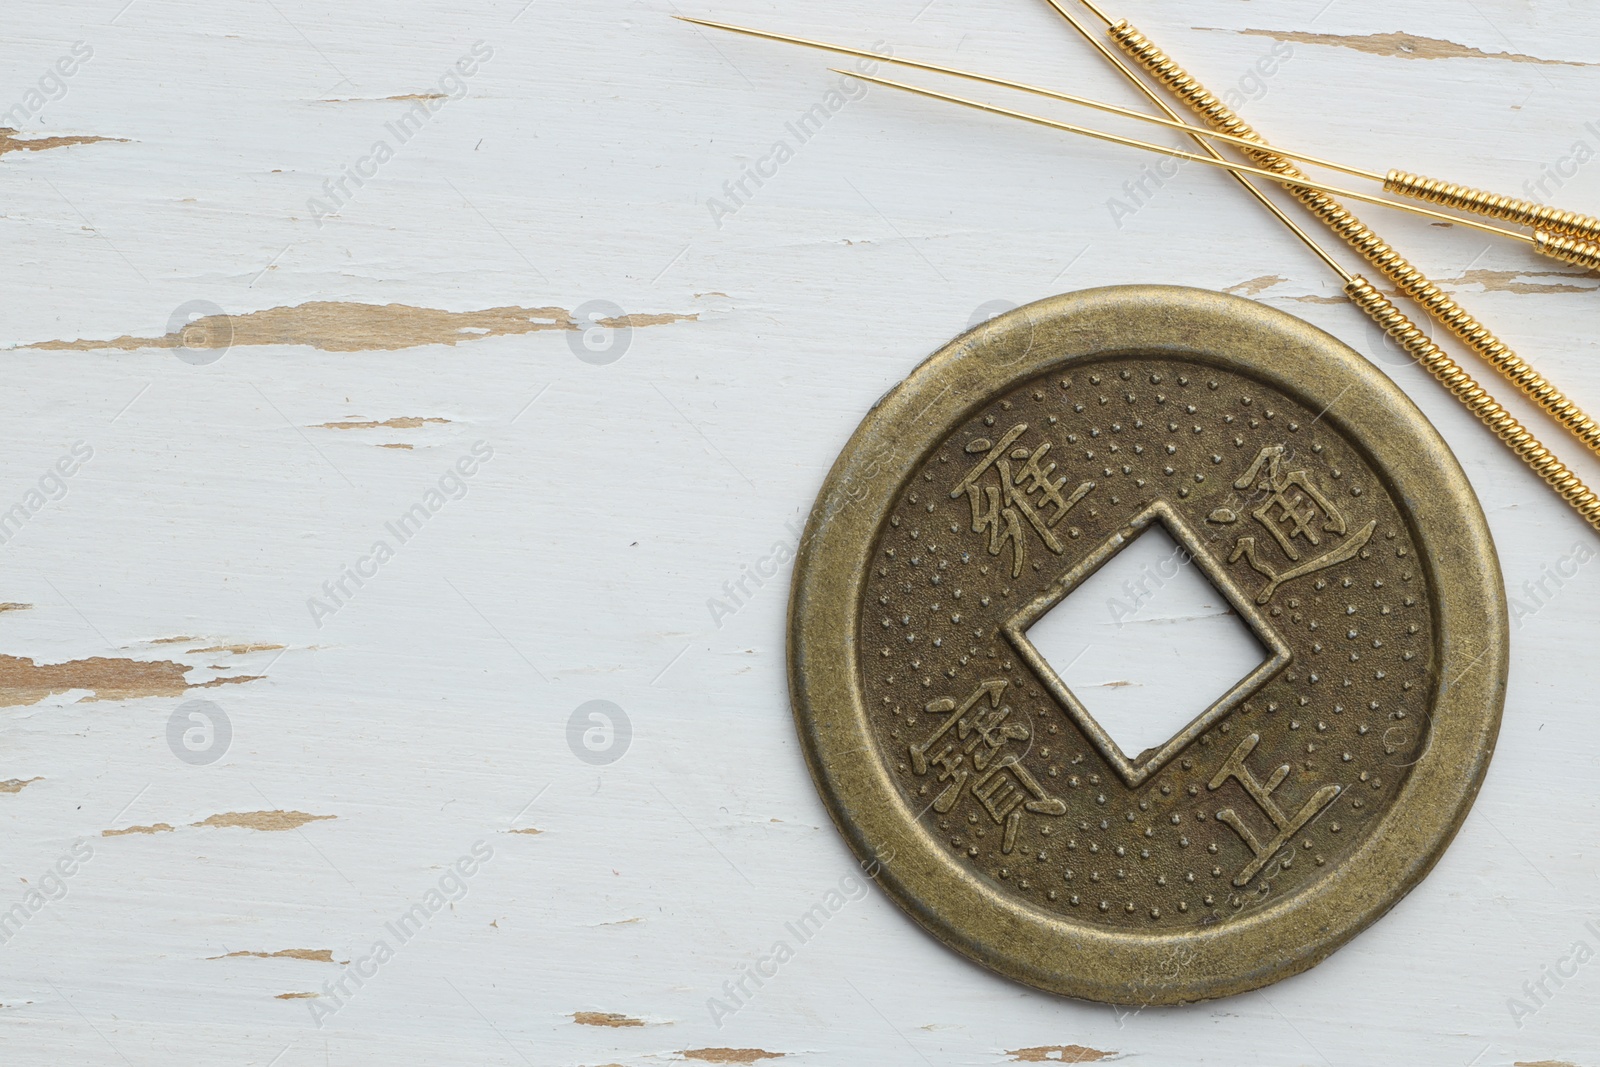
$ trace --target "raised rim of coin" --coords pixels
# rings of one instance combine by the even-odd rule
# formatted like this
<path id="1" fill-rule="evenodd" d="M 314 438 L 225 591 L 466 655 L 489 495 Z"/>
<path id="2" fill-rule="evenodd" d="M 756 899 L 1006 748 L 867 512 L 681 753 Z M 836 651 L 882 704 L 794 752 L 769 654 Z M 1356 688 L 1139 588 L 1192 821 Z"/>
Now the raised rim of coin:
<path id="1" fill-rule="evenodd" d="M 1509 642 L 1505 598 L 1497 557 L 1479 504 L 1455 456 L 1413 402 L 1375 367 L 1331 335 L 1280 311 L 1244 299 L 1203 290 L 1163 286 L 1116 286 L 1059 296 L 1011 311 L 963 335 L 922 363 L 874 407 L 847 444 L 821 489 L 798 553 L 790 602 L 789 679 L 798 732 L 813 779 L 842 835 L 884 888 L 912 917 L 946 945 L 1014 980 L 1057 993 L 1111 1003 L 1174 1004 L 1237 994 L 1307 970 L 1378 919 L 1426 876 L 1461 825 L 1488 769 L 1503 708 Z M 1192 357 L 1243 372 L 1304 402 L 1360 447 L 1406 507 L 1434 602 L 1436 675 L 1430 743 L 1375 832 L 1338 866 L 1301 891 L 1215 928 L 1162 933 L 1128 933 L 1070 921 L 1005 895 L 950 855 L 905 805 L 869 728 L 856 653 L 863 645 L 860 604 L 873 547 L 901 487 L 951 431 L 997 394 L 1044 373 L 1068 370 L 1076 362 L 1117 353 Z"/>

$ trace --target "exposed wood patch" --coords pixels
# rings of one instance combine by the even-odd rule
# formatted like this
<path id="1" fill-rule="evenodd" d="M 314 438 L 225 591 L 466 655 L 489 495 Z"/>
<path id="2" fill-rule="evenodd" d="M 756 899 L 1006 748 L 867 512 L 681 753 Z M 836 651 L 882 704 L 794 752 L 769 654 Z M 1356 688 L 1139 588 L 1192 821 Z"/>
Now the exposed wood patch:
<path id="1" fill-rule="evenodd" d="M 217 677 L 206 682 L 193 684 L 188 688 L 216 688 L 224 685 L 245 683 L 263 679 L 266 675 L 255 676 Z"/>
<path id="2" fill-rule="evenodd" d="M 1576 274 L 1559 271 L 1528 271 L 1473 269 L 1445 281 L 1461 284 L 1478 284 L 1485 290 L 1526 294 L 1575 293 L 1594 293 L 1600 285 L 1595 284 L 1582 285 L 1570 283 L 1581 280 L 1594 281 L 1594 274 Z M 1522 280 L 1540 277 L 1566 279 L 1558 282 L 1538 282 Z"/>
<path id="3" fill-rule="evenodd" d="M 1568 1061 L 1543 1060 L 1539 1061 L 1516 1061 L 1514 1067 L 1576 1067 L 1576 1065 Z"/>
<path id="4" fill-rule="evenodd" d="M 1332 297 L 1308 294 L 1281 298 L 1282 299 L 1295 302 L 1326 305 L 1332 305 L 1343 304 L 1347 302 L 1347 298 L 1343 296 Z"/>
<path id="5" fill-rule="evenodd" d="M 379 447 L 393 449 L 413 450 L 414 446 L 408 443 L 387 443 L 379 445 Z"/>
<path id="6" fill-rule="evenodd" d="M 209 960 L 215 960 L 244 957 L 269 959 L 276 958 L 288 958 L 333 964 L 338 963 L 345 963 L 349 961 L 336 961 L 330 949 L 315 950 L 305 949 L 285 949 L 271 952 L 251 951 L 234 951 L 220 956 L 208 957 Z"/>
<path id="7" fill-rule="evenodd" d="M 239 828 L 266 831 L 282 831 L 293 830 L 310 822 L 337 819 L 332 815 L 314 815 L 302 812 L 277 810 L 237 813 L 224 813 L 215 815 L 191 825 L 198 827 Z"/>
<path id="8" fill-rule="evenodd" d="M 54 664 L 39 664 L 30 658 L 0 654 L 0 707 L 31 705 L 52 695 L 76 689 L 93 691 L 92 700 L 117 700 L 156 696 L 167 697 L 182 695 L 189 687 L 184 675 L 192 668 L 173 661 L 143 661 L 119 658 L 97 657 Z"/>
<path id="9" fill-rule="evenodd" d="M 438 417 L 398 417 L 385 420 L 353 420 L 329 422 L 315 425 L 311 428 L 342 429 L 369 429 L 378 428 L 411 429 L 419 428 L 426 424 L 448 424 L 451 420 Z"/>
<path id="10" fill-rule="evenodd" d="M 1287 42 L 1348 48 L 1372 55 L 1422 60 L 1467 58 L 1496 59 L 1528 64 L 1582 67 L 1590 67 L 1598 64 L 1578 61 L 1555 60 L 1514 52 L 1486 52 L 1477 48 L 1442 39 L 1426 37 L 1400 32 L 1364 35 L 1347 35 L 1293 31 L 1250 29 L 1231 31 L 1213 27 L 1196 27 L 1196 29 L 1218 32 L 1236 32 L 1242 35 L 1266 37 Z"/>
<path id="11" fill-rule="evenodd" d="M 15 151 L 37 151 L 62 147 L 100 142 L 126 142 L 127 138 L 119 138 L 96 136 L 55 136 L 31 138 L 18 137 L 19 130 L 8 127 L 0 127 L 0 154 Z"/>
<path id="12" fill-rule="evenodd" d="M 433 92 L 429 93 L 412 93 L 370 98 L 337 98 L 323 99 L 322 103 L 353 103 L 422 101 L 447 99 L 447 94 Z"/>
<path id="13" fill-rule="evenodd" d="M 236 655 L 241 655 L 264 651 L 276 651 L 286 647 L 280 644 L 266 643 L 248 644 L 217 645 L 200 648 L 190 649 L 187 654 L 200 654 L 224 652 Z"/>
<path id="14" fill-rule="evenodd" d="M 764 1059 L 781 1058 L 786 1054 L 750 1048 L 703 1048 L 701 1049 L 685 1050 L 681 1053 L 684 1057 L 705 1062 L 744 1064 L 754 1063 Z"/>
<path id="15" fill-rule="evenodd" d="M 27 786 L 35 782 L 43 780 L 40 776 L 25 780 L 17 779 L 12 779 L 0 781 L 0 793 L 14 794 L 18 793 Z"/>
<path id="16" fill-rule="evenodd" d="M 610 1027 L 642 1027 L 646 1025 L 644 1021 L 617 1013 L 607 1012 L 581 1011 L 572 1014 L 571 1018 L 579 1025 Z"/>
<path id="17" fill-rule="evenodd" d="M 0 603 L 0 613 L 12 611 L 25 610 L 29 610 L 33 608 L 32 604 L 13 602 Z"/>
<path id="18" fill-rule="evenodd" d="M 288 1000 L 297 999 L 308 999 L 319 998 L 321 994 L 314 992 L 289 992 L 276 995 L 276 999 Z"/>
<path id="19" fill-rule="evenodd" d="M 590 323 L 579 323 L 568 310 L 556 307 L 499 307 L 476 311 L 457 312 L 398 304 L 383 305 L 321 301 L 238 314 L 202 317 L 171 333 L 155 337 L 126 335 L 110 340 L 54 340 L 19 346 L 26 349 L 75 351 L 171 349 L 187 343 L 190 348 L 274 345 L 301 345 L 332 352 L 390 351 L 435 344 L 453 345 L 495 336 L 524 334 L 551 330 L 572 331 L 589 328 Z M 594 321 L 607 328 L 638 328 L 699 319 L 697 314 L 630 314 Z"/>
<path id="20" fill-rule="evenodd" d="M 640 328 L 661 325 L 667 325 L 680 321 L 696 321 L 699 317 L 698 313 L 686 315 L 667 313 L 657 313 L 651 314 L 636 313 L 594 320 L 598 325 L 608 328 Z"/>
<path id="21" fill-rule="evenodd" d="M 1225 293 L 1247 297 L 1252 297 L 1273 286 L 1284 283 L 1288 280 L 1280 275 L 1268 275 L 1251 279 L 1226 288 L 1221 291 Z"/>
<path id="22" fill-rule="evenodd" d="M 629 925 L 640 923 L 644 921 L 641 917 L 632 917 L 624 919 L 608 921 L 595 924 L 591 924 L 594 928 L 602 927 Z"/>
<path id="23" fill-rule="evenodd" d="M 165 823 L 157 823 L 149 825 L 132 826 L 120 829 L 109 829 L 102 832 L 102 837 L 112 837 L 133 834 L 153 834 L 161 832 L 174 832 L 173 826 Z"/>
<path id="24" fill-rule="evenodd" d="M 1079 1045 L 1065 1045 L 1061 1046 L 1043 1046 L 1011 1050 L 1006 1053 L 1018 1062 L 1043 1063 L 1057 1062 L 1064 1063 L 1085 1063 L 1096 1062 L 1116 1055 L 1115 1052 L 1102 1051 Z"/>
<path id="25" fill-rule="evenodd" d="M 507 831 L 508 833 L 530 835 L 538 835 L 544 832 L 537 828 L 529 827 Z"/>
<path id="26" fill-rule="evenodd" d="M 35 704 L 53 695 L 75 691 L 89 691 L 85 701 L 97 701 L 178 696 L 189 690 L 211 688 L 259 680 L 265 676 L 216 677 L 202 682 L 190 682 L 186 676 L 197 667 L 172 660 L 150 660 L 99 656 L 56 663 L 41 663 L 31 658 L 0 654 L 0 708 Z M 285 646 L 272 643 L 242 643 L 193 649 L 187 654 L 224 652 L 236 655 L 279 650 Z M 203 640 L 192 636 L 176 636 L 151 640 L 148 645 L 166 645 Z"/>

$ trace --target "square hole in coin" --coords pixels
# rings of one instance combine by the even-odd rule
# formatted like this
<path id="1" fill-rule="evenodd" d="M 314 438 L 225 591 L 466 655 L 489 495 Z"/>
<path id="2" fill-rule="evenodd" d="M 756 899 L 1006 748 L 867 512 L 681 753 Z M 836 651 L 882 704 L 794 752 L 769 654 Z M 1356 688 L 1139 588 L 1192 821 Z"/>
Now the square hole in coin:
<path id="1" fill-rule="evenodd" d="M 1268 651 L 1160 522 L 1153 524 L 1025 631 L 1028 639 L 1084 707 L 1129 758 L 1165 743 L 1269 658 Z"/>

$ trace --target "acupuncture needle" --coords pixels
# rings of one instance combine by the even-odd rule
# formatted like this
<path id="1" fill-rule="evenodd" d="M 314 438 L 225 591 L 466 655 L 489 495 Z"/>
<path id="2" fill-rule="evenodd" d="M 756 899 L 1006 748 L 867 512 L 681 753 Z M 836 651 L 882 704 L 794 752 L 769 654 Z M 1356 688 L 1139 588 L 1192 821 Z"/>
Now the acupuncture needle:
<path id="1" fill-rule="evenodd" d="M 792 44 L 960 78 L 1046 97 L 1191 134 L 1222 140 L 1245 147 L 1260 147 L 1255 142 L 1113 104 L 999 77 L 925 61 L 882 54 L 843 45 L 758 29 L 679 15 L 675 17 L 681 21 L 758 38 Z M 1384 175 L 1300 152 L 1292 152 L 1274 146 L 1274 152 L 1309 163 L 1382 183 Z"/>
<path id="2" fill-rule="evenodd" d="M 1593 451 L 1600 451 L 1600 425 L 1450 296 L 1338 202 L 1321 193 L 1290 187 L 1290 193 L 1373 267 L 1450 332 Z M 1209 123 L 1220 127 L 1231 134 L 1259 141 L 1259 135 L 1200 83 L 1146 40 L 1147 48 L 1137 49 L 1140 62 Z M 1164 114 L 1176 120 L 1179 114 L 1105 43 L 1056 0 L 1046 2 L 1114 68 Z M 1273 155 L 1264 147 L 1248 151 L 1254 160 L 1281 172 L 1299 173 L 1292 165 Z M 1194 137 L 1196 145 L 1216 159 L 1223 158 L 1215 146 L 1201 137 Z M 1541 240 L 1573 241 L 1539 234 Z"/>
<path id="3" fill-rule="evenodd" d="M 1363 176 L 1382 182 L 1385 191 L 1475 214 L 1512 222 L 1557 236 L 1573 237 L 1590 242 L 1600 242 L 1600 218 L 1582 213 L 1567 211 L 1533 201 L 1502 195 L 1401 170 L 1390 169 L 1385 176 L 1363 171 Z M 1127 51 L 1124 41 L 1138 38 L 1147 41 L 1127 20 L 1113 20 L 1091 0 L 1080 0 L 1104 24 L 1115 41 Z M 1284 156 L 1292 155 L 1274 146 L 1273 153 Z M 1048 0 L 1060 13 L 1067 15 L 1054 0 Z"/>
<path id="4" fill-rule="evenodd" d="M 1245 174 L 1258 174 L 1282 180 L 1279 176 L 1249 168 L 1226 166 L 1310 249 L 1342 279 L 1346 296 L 1422 365 L 1595 529 L 1600 532 L 1600 498 L 1573 472 L 1369 281 L 1346 270 L 1323 248 L 1251 184 Z M 970 102 L 880 78 L 856 74 L 870 81 L 960 103 Z M 1007 110 L 978 105 L 980 109 L 1008 115 Z M 1046 119 L 1045 125 L 1058 125 Z"/>
<path id="5" fill-rule="evenodd" d="M 925 61 L 885 55 L 848 46 L 744 26 L 678 15 L 678 20 L 700 26 L 932 72 L 1050 98 L 1187 133 L 1192 137 L 1208 137 L 1248 149 L 1262 149 L 1261 141 L 1193 126 L 1175 118 L 1165 118 L 1103 102 L 1038 86 Z M 1532 237 L 1473 220 L 1351 190 L 1342 189 L 1305 180 L 1293 184 L 1327 193 L 1333 193 L 1452 224 L 1456 223 L 1532 245 L 1537 252 L 1568 264 L 1600 270 L 1600 243 L 1572 238 L 1562 241 L 1536 234 Z M 1295 152 L 1271 146 L 1272 153 L 1383 183 L 1386 176 L 1302 152 Z M 875 80 L 857 71 L 843 71 L 849 76 Z M 1073 131 L 1099 136 L 1082 128 L 1072 127 Z M 1596 220 L 1596 236 L 1600 238 L 1600 220 Z M 1179 158 L 1198 159 L 1180 154 Z"/>
<path id="6" fill-rule="evenodd" d="M 1113 143 L 1270 180 L 1284 185 L 1347 197 L 1469 227 L 1534 246 L 1535 238 L 1473 219 L 1467 219 L 1389 200 L 1378 196 L 1326 185 L 1302 178 L 1191 153 L 1185 151 L 1072 124 L 971 99 L 859 72 L 829 68 L 835 72 L 893 88 L 987 112 Z M 1600 247 L 1589 266 L 1600 270 Z"/>
<path id="7" fill-rule="evenodd" d="M 1600 218 L 1487 192 L 1397 169 L 1386 174 L 1273 145 L 1272 153 L 1376 182 L 1387 192 L 1525 226 L 1557 236 L 1566 236 L 1600 244 Z M 1261 148 L 1260 142 L 1064 92 L 940 64 L 882 54 L 829 42 L 685 16 L 674 16 L 680 20 L 705 27 L 844 54 L 970 80 L 1037 95 L 1245 147 Z"/>

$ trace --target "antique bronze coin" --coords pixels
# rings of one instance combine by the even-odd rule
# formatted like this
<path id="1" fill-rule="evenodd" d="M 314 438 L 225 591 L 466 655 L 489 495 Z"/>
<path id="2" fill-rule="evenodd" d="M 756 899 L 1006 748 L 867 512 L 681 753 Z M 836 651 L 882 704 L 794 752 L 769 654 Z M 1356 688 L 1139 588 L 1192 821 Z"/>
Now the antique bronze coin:
<path id="1" fill-rule="evenodd" d="M 812 512 L 794 574 L 789 641 L 791 699 L 811 772 L 837 826 L 889 893 L 939 940 L 1015 980 L 1063 994 L 1122 1004 L 1179 1003 L 1239 993 L 1308 969 L 1381 916 L 1425 876 L 1461 824 L 1488 768 L 1504 699 L 1508 630 L 1499 568 L 1482 512 L 1453 454 L 1405 394 L 1350 348 L 1301 320 L 1243 299 L 1192 289 L 1131 285 L 1063 295 L 1004 314 L 938 351 L 876 405 L 839 457 Z M 1160 527 L 1261 643 L 1261 661 L 1218 698 L 1200 695 L 1170 740 L 1126 753 L 1029 638 L 1030 628 L 1131 542 Z"/>

